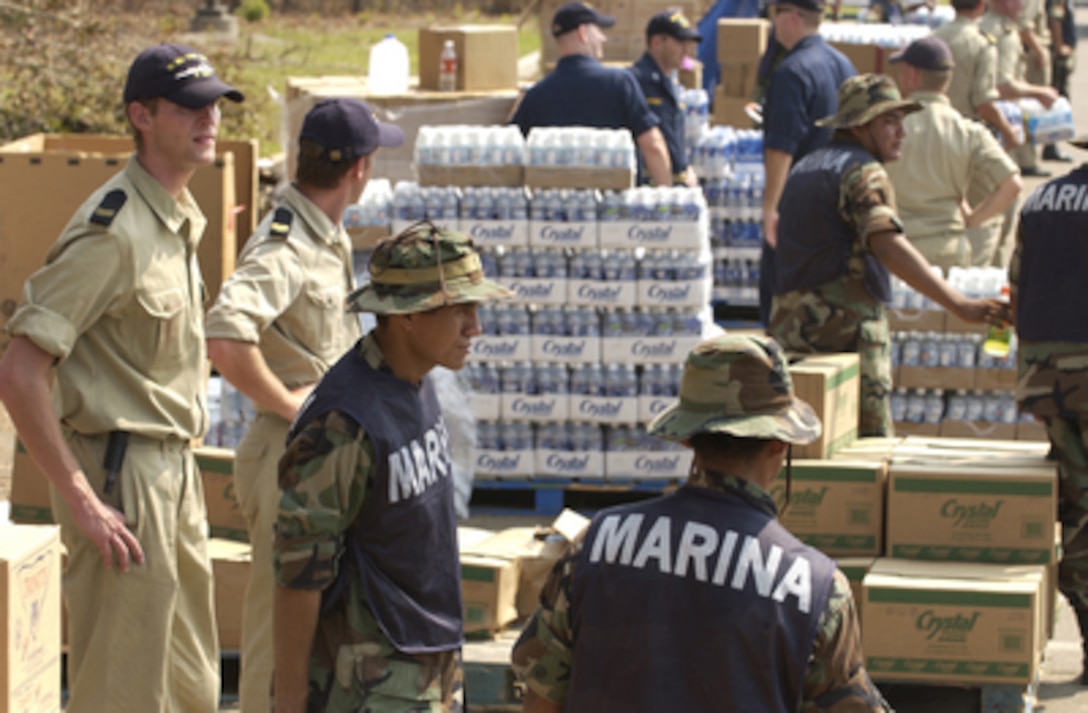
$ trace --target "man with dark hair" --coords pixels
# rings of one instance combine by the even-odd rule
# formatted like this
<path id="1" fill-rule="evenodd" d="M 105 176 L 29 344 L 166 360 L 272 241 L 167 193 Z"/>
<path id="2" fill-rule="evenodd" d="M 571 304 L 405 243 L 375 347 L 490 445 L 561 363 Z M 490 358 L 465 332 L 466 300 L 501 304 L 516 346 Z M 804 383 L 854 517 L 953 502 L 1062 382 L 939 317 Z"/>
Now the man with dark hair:
<path id="1" fill-rule="evenodd" d="M 264 219 L 240 255 L 238 267 L 223 286 L 207 318 L 208 355 L 222 376 L 253 401 L 258 415 L 236 449 L 234 473 L 235 495 L 246 521 L 252 552 L 242 623 L 241 674 L 239 684 L 241 711 L 268 713 L 273 672 L 272 627 L 273 568 L 272 561 L 273 527 L 279 510 L 278 463 L 284 450 L 288 429 L 315 383 L 362 334 L 357 316 L 346 310 L 346 298 L 354 288 L 351 242 L 341 224 L 344 208 L 358 200 L 370 177 L 378 147 L 398 147 L 405 137 L 399 128 L 379 123 L 368 106 L 356 99 L 329 99 L 315 105 L 304 118 L 300 135 L 296 183 L 288 186 L 280 204 Z"/>
<path id="2" fill-rule="evenodd" d="M 293 423 L 280 467 L 281 498 L 274 549 L 277 586 L 274 597 L 275 694 L 277 713 L 425 710 L 448 713 L 463 711 L 462 674 L 459 651 L 463 642 L 461 593 L 449 437 L 429 373 L 435 365 L 457 370 L 465 366 L 474 336 L 480 334 L 477 303 L 511 295 L 507 290 L 485 278 L 479 256 L 466 235 L 422 223 L 376 246 L 369 263 L 371 281 L 348 297 L 349 309 L 376 313 L 378 324 L 325 374 Z"/>
<path id="3" fill-rule="evenodd" d="M 946 270 L 954 266 L 966 267 L 972 264 L 972 249 L 966 231 L 998 216 L 1017 199 L 1022 185 L 1017 167 L 985 126 L 962 115 L 951 106 L 945 93 L 951 78 L 954 63 L 950 48 L 939 38 L 932 35 L 914 41 L 888 61 L 899 66 L 898 83 L 903 95 L 922 104 L 922 109 L 904 117 L 904 128 L 907 134 L 901 159 L 887 164 L 885 168 L 895 187 L 900 217 L 907 237 L 929 263 Z M 994 187 L 979 200 L 970 203 L 968 196 L 972 183 L 980 180 Z"/>
<path id="4" fill-rule="evenodd" d="M 770 76 L 762 112 L 764 141 L 765 187 L 762 206 L 764 239 L 760 265 L 759 304 L 760 319 L 769 324 L 771 300 L 776 284 L 774 252 L 777 242 L 779 203 L 789 170 L 793 163 L 830 141 L 831 132 L 816 125 L 815 121 L 836 111 L 838 86 L 857 71 L 844 55 L 828 45 L 818 31 L 825 6 L 822 0 L 792 0 L 771 4 L 769 9 L 775 40 L 787 51 Z"/>
<path id="5" fill-rule="evenodd" d="M 1016 243 L 1008 271 L 1011 305 L 1019 340 L 1017 398 L 1020 410 L 1044 422 L 1059 467 L 1058 512 L 1062 535 L 1062 548 L 1058 571 L 1058 587 L 1076 613 L 1082 639 L 1083 663 L 1080 684 L 1088 687 L 1088 395 L 1088 323 L 1084 318 L 1088 305 L 1084 284 L 1088 262 L 1088 205 L 1083 197 L 1088 193 L 1088 165 L 1083 165 L 1037 188 L 1023 203 Z M 1088 135 L 1070 142 L 1077 148 L 1088 149 Z"/>
<path id="6" fill-rule="evenodd" d="M 792 444 L 806 444 L 818 438 L 822 427 L 809 405 L 795 397 L 785 353 L 769 338 L 725 335 L 702 343 L 686 357 L 678 402 L 654 419 L 649 433 L 690 446 L 694 452 L 690 478 L 677 492 L 637 503 L 606 509 L 595 516 L 585 536 L 553 570 L 543 588 L 538 609 L 526 626 L 512 652 L 513 668 L 527 683 L 524 713 L 557 713 L 561 711 L 716 711 L 727 713 L 813 710 L 890 711 L 866 671 L 855 604 L 846 578 L 829 557 L 800 542 L 778 523 L 776 503 L 769 493 Z M 772 562 L 768 582 L 755 583 L 749 562 Z"/>
<path id="7" fill-rule="evenodd" d="M 554 71 L 529 88 L 519 102 L 510 121 L 527 136 L 531 128 L 538 126 L 581 126 L 597 128 L 629 129 L 638 148 L 647 178 L 660 187 L 673 185 L 673 172 L 668 148 L 659 126 L 660 120 L 647 104 L 637 82 L 630 72 L 605 66 L 600 62 L 607 38 L 602 30 L 615 25 L 615 18 L 600 13 L 586 3 L 569 1 L 555 13 L 550 28 L 559 48 L 559 59 Z"/>
<path id="8" fill-rule="evenodd" d="M 903 100 L 893 80 L 883 75 L 864 74 L 846 80 L 839 90 L 839 112 L 818 122 L 836 132 L 831 143 L 800 160 L 791 171 L 783 193 L 779 246 L 775 256 L 780 277 L 768 332 L 786 348 L 800 353 L 858 352 L 861 388 L 858 436 L 892 436 L 890 338 L 885 305 L 891 298 L 890 273 L 896 274 L 909 285 L 963 319 L 977 323 L 1004 314 L 996 300 L 967 299 L 934 274 L 925 258 L 911 245 L 896 214 L 895 192 L 883 165 L 899 158 L 905 136 L 903 118 L 923 107 L 915 100 Z"/>
<path id="9" fill-rule="evenodd" d="M 637 79 L 648 104 L 660 121 L 660 130 L 668 148 L 675 183 L 698 187 L 698 180 L 688 164 L 685 143 L 685 112 L 679 96 L 679 87 L 676 76 L 686 57 L 693 57 L 695 45 L 703 39 L 682 12 L 675 10 L 658 13 L 649 20 L 646 30 L 647 51 L 629 69 Z"/>
<path id="10" fill-rule="evenodd" d="M 197 169 L 214 163 L 222 97 L 241 103 L 243 94 L 221 81 L 203 54 L 187 46 L 163 43 L 140 53 L 130 67 L 123 91 L 125 113 L 136 134 L 136 150 L 124 169 L 99 188 L 77 211 L 48 254 L 45 265 L 26 281 L 23 301 L 6 327 L 12 338 L 0 364 L 0 394 L 29 453 L 51 484 L 52 511 L 68 553 L 63 586 L 68 615 L 67 676 L 69 713 L 215 711 L 219 695 L 219 663 L 202 481 L 189 446 L 207 427 L 203 286 L 196 251 L 207 222 L 186 186 Z"/>

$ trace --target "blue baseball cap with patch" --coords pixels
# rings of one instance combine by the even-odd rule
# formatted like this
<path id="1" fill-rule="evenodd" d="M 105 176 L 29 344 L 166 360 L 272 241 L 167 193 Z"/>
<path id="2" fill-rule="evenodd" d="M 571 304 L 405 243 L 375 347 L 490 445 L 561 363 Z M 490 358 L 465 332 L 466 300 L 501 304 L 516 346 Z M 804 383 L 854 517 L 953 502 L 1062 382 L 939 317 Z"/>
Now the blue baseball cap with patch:
<path id="1" fill-rule="evenodd" d="M 571 31 L 584 24 L 594 24 L 603 28 L 609 28 L 615 25 L 617 18 L 600 13 L 589 4 L 584 2 L 569 2 L 560 7 L 553 17 L 551 28 L 552 35 L 557 37 Z"/>
<path id="2" fill-rule="evenodd" d="M 126 105 L 131 102 L 162 98 L 189 109 L 200 109 L 223 97 L 235 102 L 242 102 L 245 98 L 240 91 L 220 80 L 206 57 L 197 50 L 183 45 L 164 43 L 147 49 L 140 53 L 130 66 L 123 93 L 123 98 Z"/>
<path id="3" fill-rule="evenodd" d="M 396 147 L 401 145 L 405 138 L 402 130 L 394 125 L 379 122 L 371 108 L 360 100 L 348 98 L 332 98 L 318 103 L 306 114 L 299 138 L 310 139 L 325 149 L 326 156 L 334 163 L 344 160 L 353 161 L 372 152 L 379 147 Z"/>

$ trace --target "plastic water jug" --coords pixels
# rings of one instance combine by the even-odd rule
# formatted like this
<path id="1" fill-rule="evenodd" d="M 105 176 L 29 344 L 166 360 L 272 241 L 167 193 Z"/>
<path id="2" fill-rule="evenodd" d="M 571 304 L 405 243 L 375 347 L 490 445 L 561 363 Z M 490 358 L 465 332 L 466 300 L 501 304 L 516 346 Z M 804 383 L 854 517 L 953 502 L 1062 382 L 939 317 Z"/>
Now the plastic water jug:
<path id="1" fill-rule="evenodd" d="M 409 57 L 407 47 L 396 38 L 393 34 L 389 33 L 380 41 L 371 47 L 369 55 L 368 82 L 370 94 L 402 94 L 407 92 L 409 84 Z"/>

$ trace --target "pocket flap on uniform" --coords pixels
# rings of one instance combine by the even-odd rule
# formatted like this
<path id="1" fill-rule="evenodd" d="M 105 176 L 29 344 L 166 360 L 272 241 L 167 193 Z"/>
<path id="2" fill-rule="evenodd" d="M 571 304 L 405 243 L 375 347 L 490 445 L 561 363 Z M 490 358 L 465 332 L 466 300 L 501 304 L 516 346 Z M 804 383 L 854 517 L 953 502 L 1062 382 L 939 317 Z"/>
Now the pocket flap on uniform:
<path id="1" fill-rule="evenodd" d="M 337 286 L 324 286 L 322 287 L 311 287 L 306 290 L 307 297 L 316 305 L 324 309 L 334 308 L 343 306 L 344 301 L 342 290 Z"/>
<path id="2" fill-rule="evenodd" d="M 886 320 L 867 319 L 862 321 L 859 327 L 859 337 L 861 342 L 871 344 L 876 344 L 887 343 L 889 339 L 889 328 Z"/>
<path id="3" fill-rule="evenodd" d="M 181 288 L 171 288 L 157 291 L 141 291 L 137 293 L 137 302 L 152 316 L 159 319 L 168 320 L 177 316 L 185 306 L 185 297 Z"/>

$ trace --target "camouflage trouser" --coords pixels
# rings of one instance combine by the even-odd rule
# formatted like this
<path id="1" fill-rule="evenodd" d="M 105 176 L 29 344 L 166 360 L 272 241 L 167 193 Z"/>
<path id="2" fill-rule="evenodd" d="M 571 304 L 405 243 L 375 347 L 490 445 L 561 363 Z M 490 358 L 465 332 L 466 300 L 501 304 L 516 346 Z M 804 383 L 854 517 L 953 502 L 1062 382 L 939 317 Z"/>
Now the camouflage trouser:
<path id="1" fill-rule="evenodd" d="M 1045 421 L 1049 438 L 1058 454 L 1060 473 L 1058 515 L 1062 530 L 1062 556 L 1059 567 L 1059 589 L 1076 609 L 1088 611 L 1088 422 L 1049 416 Z"/>
<path id="2" fill-rule="evenodd" d="M 892 387 L 889 331 L 886 311 L 883 305 L 869 296 L 860 282 L 852 279 L 828 283 L 810 291 L 796 291 L 774 297 L 768 333 L 787 350 L 800 353 L 858 353 L 860 365 L 859 437 L 893 435 L 890 405 Z"/>

